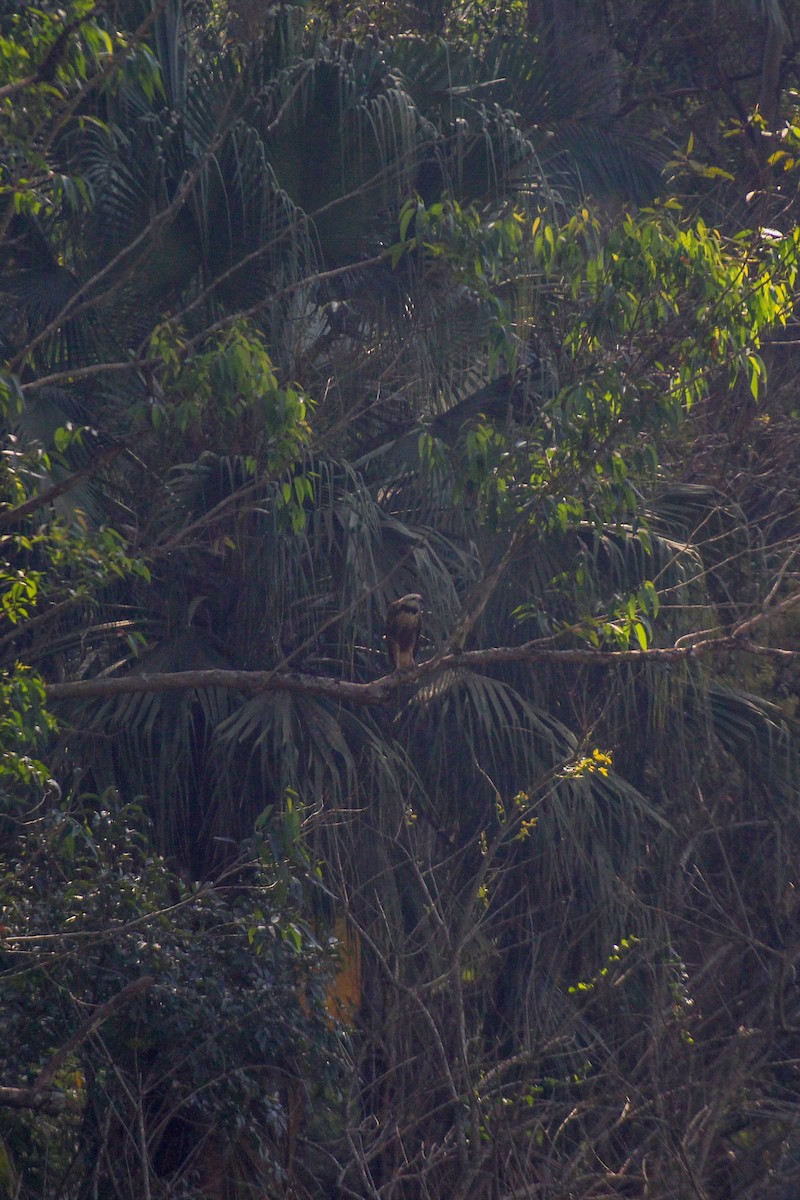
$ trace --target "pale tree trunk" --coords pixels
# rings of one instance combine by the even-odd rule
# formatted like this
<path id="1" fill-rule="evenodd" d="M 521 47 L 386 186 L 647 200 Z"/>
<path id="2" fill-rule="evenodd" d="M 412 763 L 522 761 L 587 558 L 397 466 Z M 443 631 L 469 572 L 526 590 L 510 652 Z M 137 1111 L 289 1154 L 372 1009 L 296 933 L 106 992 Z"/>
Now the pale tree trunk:
<path id="1" fill-rule="evenodd" d="M 765 15 L 765 27 L 759 100 L 759 109 L 765 121 L 767 129 L 774 130 L 777 126 L 780 113 L 780 88 L 783 51 L 788 35 L 787 25 L 780 10 L 774 11 L 768 10 Z"/>

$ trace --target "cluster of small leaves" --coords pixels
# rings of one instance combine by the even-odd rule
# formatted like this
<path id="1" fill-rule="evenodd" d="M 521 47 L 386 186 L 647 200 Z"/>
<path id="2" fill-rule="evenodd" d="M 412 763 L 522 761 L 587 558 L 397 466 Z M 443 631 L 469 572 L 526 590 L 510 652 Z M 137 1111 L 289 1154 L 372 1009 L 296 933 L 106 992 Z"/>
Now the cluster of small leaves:
<path id="1" fill-rule="evenodd" d="M 669 989 L 672 999 L 671 1014 L 674 1020 L 679 1024 L 681 1040 L 688 1045 L 693 1045 L 695 1039 L 690 1027 L 697 1015 L 695 1011 L 695 1002 L 690 992 L 689 972 L 685 963 L 673 949 L 665 955 L 664 963 L 668 971 Z"/>
<path id="2" fill-rule="evenodd" d="M 791 103 L 785 124 L 772 138 L 775 148 L 766 161 L 772 172 L 767 193 L 770 198 L 776 221 L 782 228 L 785 224 L 789 203 L 796 202 L 800 173 L 800 92 L 793 90 L 787 94 Z M 777 231 L 768 228 L 765 233 L 768 238 L 773 238 Z"/>
<path id="3" fill-rule="evenodd" d="M 0 672 L 0 813 L 26 808 L 32 799 L 51 783 L 49 771 L 42 760 L 48 737 L 55 727 L 54 717 L 46 710 L 44 687 L 39 677 L 19 664 L 14 670 Z"/>
<path id="4" fill-rule="evenodd" d="M 322 1006 L 331 965 L 285 891 L 277 909 L 270 852 L 257 844 L 224 883 L 189 886 L 152 851 L 149 829 L 135 805 L 114 810 L 114 796 L 49 812 L 28 823 L 13 849 L 17 868 L 0 879 L 0 975 L 5 1027 L 0 1078 L 17 1082 L 32 1079 L 95 1007 L 111 1000 L 127 983 L 146 977 L 154 981 L 147 991 L 104 1021 L 98 1035 L 77 1044 L 55 1085 L 65 1090 L 78 1121 L 52 1128 L 22 1116 L 5 1136 L 12 1158 L 29 1146 L 28 1177 L 32 1182 L 45 1162 L 67 1164 L 69 1141 L 76 1138 L 72 1188 L 83 1170 L 88 1180 L 96 1155 L 103 1154 L 108 1186 L 126 1188 L 144 1167 L 131 1148 L 137 1120 L 156 1120 L 162 1130 L 148 1128 L 154 1163 L 159 1164 L 158 1146 L 191 1135 L 196 1149 L 208 1138 L 243 1144 L 260 1165 L 262 1180 L 282 1176 L 281 1140 L 288 1120 L 284 1081 L 302 1067 L 322 1087 L 336 1075 L 336 1034 Z M 191 1179 L 191 1154 L 163 1166 L 164 1182 Z"/>
<path id="5" fill-rule="evenodd" d="M 0 85 L 5 85 L 6 94 L 0 94 L 0 113 L 3 118 L 6 153 L 0 177 L 0 197 L 9 196 L 17 212 L 39 213 L 71 190 L 71 181 L 53 168 L 53 148 L 57 138 L 73 115 L 76 98 L 103 81 L 130 49 L 121 34 L 104 26 L 101 9 L 91 0 L 69 0 L 58 6 L 47 4 L 21 6 L 0 25 Z"/>
<path id="6" fill-rule="evenodd" d="M 74 505 L 67 514 L 58 515 L 50 503 L 15 519 L 15 510 L 26 505 L 51 484 L 54 470 L 67 477 L 71 472 L 70 449 L 83 446 L 87 428 L 68 423 L 54 431 L 52 448 L 33 440 L 23 443 L 11 429 L 19 408 L 19 394 L 7 378 L 0 392 L 0 418 L 8 423 L 2 439 L 0 486 L 0 515 L 8 531 L 0 534 L 0 619 L 23 631 L 26 622 L 52 605 L 90 599 L 110 581 L 133 577 L 149 578 L 148 566 L 138 557 L 130 554 L 124 538 L 109 525 L 92 525 L 80 508 Z"/>
<path id="7" fill-rule="evenodd" d="M 496 808 L 496 813 L 500 827 L 506 826 L 512 828 L 514 840 L 523 841 L 527 839 L 536 828 L 539 820 L 538 816 L 532 814 L 532 794 L 525 791 L 519 791 L 513 796 L 511 805 L 503 804 L 499 799 Z"/>
<path id="8" fill-rule="evenodd" d="M 504 315 L 503 278 L 537 280 L 535 323 L 536 341 L 560 359 L 551 366 L 556 383 L 522 431 L 513 430 L 513 441 L 486 422 L 473 421 L 452 454 L 455 478 L 485 519 L 495 526 L 523 513 L 539 530 L 563 533 L 587 523 L 599 528 L 624 522 L 637 527 L 641 505 L 637 479 L 651 478 L 658 464 L 658 441 L 679 425 L 690 408 L 716 388 L 729 389 L 743 376 L 756 399 L 766 374 L 759 350 L 763 336 L 788 321 L 797 274 L 800 234 L 764 238 L 748 231 L 729 239 L 697 218 L 685 218 L 677 202 L 671 202 L 627 217 L 605 232 L 585 207 L 560 226 L 540 215 L 527 227 L 515 212 L 499 220 L 483 218 L 477 210 L 441 205 L 425 210 L 418 203 L 404 208 L 396 255 L 415 250 L 459 266 L 461 285 L 493 302 L 510 362 L 522 328 Z M 631 629 L 640 646 L 648 626 L 634 615 Z M 437 459 L 433 449 L 422 447 L 431 463 Z"/>
<path id="9" fill-rule="evenodd" d="M 489 348 L 490 364 L 500 361 L 501 356 L 513 362 L 516 351 L 513 316 L 503 292 L 511 276 L 527 268 L 526 216 L 514 206 L 486 213 L 474 204 L 461 206 L 455 199 L 444 200 L 425 206 L 418 196 L 404 204 L 399 217 L 400 240 L 389 249 L 392 265 L 396 267 L 403 255 L 418 254 L 430 265 L 446 266 L 455 285 L 467 289 L 484 304 L 491 317 L 489 326 L 492 342 Z"/>
<path id="10" fill-rule="evenodd" d="M 37 81 L 63 87 L 78 79 L 86 79 L 91 69 L 114 51 L 114 44 L 109 33 L 97 24 L 100 11 L 93 0 L 72 0 L 57 9 L 44 6 L 28 6 L 12 14 L 0 39 L 0 52 L 8 76 L 33 77 Z"/>
<path id="11" fill-rule="evenodd" d="M 534 257 L 548 273 L 558 269 L 571 283 L 572 305 L 564 342 L 574 367 L 580 369 L 581 382 L 563 390 L 549 409 L 558 443 L 581 456 L 594 443 L 597 458 L 607 472 L 607 455 L 617 448 L 620 435 L 653 434 L 679 422 L 689 407 L 707 395 L 712 382 L 732 385 L 743 371 L 755 392 L 763 372 L 757 352 L 762 335 L 789 318 L 798 259 L 795 235 L 766 244 L 748 232 L 729 240 L 699 219 L 687 222 L 667 205 L 623 220 L 599 248 L 588 245 L 589 225 L 576 217 L 548 240 L 546 227 L 534 237 Z"/>
<path id="12" fill-rule="evenodd" d="M 262 335 L 246 319 L 238 319 L 210 338 L 196 351 L 171 322 L 157 327 L 150 339 L 149 353 L 159 363 L 161 398 L 151 401 L 145 414 L 154 428 L 165 438 L 172 432 L 189 437 L 196 452 L 201 447 L 212 448 L 215 453 L 229 451 L 238 454 L 250 476 L 262 471 L 275 479 L 285 474 L 308 445 L 311 433 L 308 418 L 311 399 L 300 387 L 280 384 Z M 303 506 L 312 493 L 311 481 L 301 477 L 289 478 L 279 494 L 295 520 L 302 526 Z"/>
<path id="13" fill-rule="evenodd" d="M 605 963 L 591 979 L 580 981 L 568 987 L 568 994 L 586 993 L 594 990 L 602 980 L 608 980 L 610 976 L 619 971 L 619 967 L 628 953 L 636 946 L 640 939 L 634 936 L 629 936 L 620 939 L 619 943 L 614 945 Z"/>
<path id="14" fill-rule="evenodd" d="M 76 509 L 70 521 L 55 516 L 27 533 L 9 533 L 2 538 L 2 557 L 0 561 L 0 606 L 2 618 L 23 632 L 28 621 L 38 613 L 45 614 L 48 607 L 64 603 L 90 603 L 110 581 L 135 577 L 149 579 L 149 569 L 143 560 L 129 553 L 124 537 L 111 527 L 91 528 L 83 513 Z"/>
<path id="15" fill-rule="evenodd" d="M 658 615 L 661 603 L 653 581 L 646 580 L 636 592 L 619 598 L 616 604 L 606 608 L 601 615 L 584 617 L 579 623 L 570 625 L 570 632 L 581 636 L 596 648 L 610 647 L 615 649 L 626 650 L 635 646 L 644 651 L 652 644 L 654 634 L 653 623 Z"/>
<path id="16" fill-rule="evenodd" d="M 305 833 L 306 806 L 294 789 L 287 787 L 280 812 L 270 805 L 265 808 L 255 821 L 255 833 L 260 842 L 262 860 L 269 868 L 271 879 L 271 902 L 278 912 L 290 911 L 301 903 L 303 892 L 301 880 L 311 879 L 321 883 L 322 873 L 319 863 L 315 861 L 306 842 Z M 299 950 L 302 938 L 301 931 L 289 921 L 286 934 Z M 261 927 L 252 927 L 248 933 L 252 943 L 260 934 Z"/>
<path id="17" fill-rule="evenodd" d="M 476 287 L 481 280 L 489 284 L 505 280 L 510 267 L 524 248 L 526 219 L 523 213 L 514 209 L 490 215 L 488 220 L 475 205 L 463 206 L 453 199 L 440 201 L 426 206 L 418 196 L 404 204 L 399 216 L 400 242 L 391 249 L 392 266 L 396 266 L 402 254 L 421 249 L 435 260 L 440 258 L 453 266 L 463 282 Z"/>

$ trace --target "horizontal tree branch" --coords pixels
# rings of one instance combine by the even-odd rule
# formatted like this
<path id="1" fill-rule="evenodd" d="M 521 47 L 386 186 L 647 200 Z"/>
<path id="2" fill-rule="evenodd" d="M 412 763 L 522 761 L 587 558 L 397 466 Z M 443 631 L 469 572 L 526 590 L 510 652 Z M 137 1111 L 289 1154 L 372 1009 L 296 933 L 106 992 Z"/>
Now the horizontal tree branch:
<path id="1" fill-rule="evenodd" d="M 69 1108 L 75 1107 L 71 1097 L 60 1091 L 54 1090 L 45 1091 L 40 1093 L 34 1092 L 32 1088 L 0 1085 L 0 1107 L 9 1107 L 44 1112 L 50 1115 L 59 1115 Z"/>
<path id="2" fill-rule="evenodd" d="M 760 611 L 749 618 L 738 622 L 733 629 L 733 634 L 737 640 L 747 635 L 755 628 L 766 621 L 789 611 L 800 604 L 800 592 L 795 592 L 776 603 L 770 603 L 769 596 L 765 605 Z"/>
<path id="3" fill-rule="evenodd" d="M 396 692 L 413 684 L 423 684 L 446 671 L 461 668 L 480 668 L 515 662 L 578 665 L 606 668 L 649 662 L 669 664 L 688 661 L 715 653 L 735 651 L 780 658 L 800 658 L 800 651 L 767 647 L 736 636 L 720 636 L 699 641 L 690 645 L 640 650 L 558 649 L 539 640 L 512 646 L 444 653 L 429 660 L 411 671 L 393 673 L 365 683 L 299 672 L 214 669 L 168 672 L 136 672 L 125 676 L 88 679 L 47 685 L 46 692 L 50 701 L 104 698 L 127 694 L 139 694 L 214 688 L 233 689 L 250 696 L 270 692 L 288 692 L 325 697 L 335 701 L 365 707 L 386 704 Z"/>

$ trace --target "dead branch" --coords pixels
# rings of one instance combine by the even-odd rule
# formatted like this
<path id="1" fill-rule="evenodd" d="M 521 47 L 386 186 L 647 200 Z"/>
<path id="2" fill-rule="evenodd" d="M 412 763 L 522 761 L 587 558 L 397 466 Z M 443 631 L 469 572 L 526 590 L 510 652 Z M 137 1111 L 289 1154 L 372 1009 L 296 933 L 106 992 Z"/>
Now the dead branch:
<path id="1" fill-rule="evenodd" d="M 73 1100 L 62 1091 L 54 1089 L 53 1084 L 56 1074 L 64 1065 L 71 1054 L 103 1023 L 121 1007 L 154 986 L 155 980 L 152 976 L 144 976 L 128 984 L 119 992 L 84 1019 L 73 1034 L 53 1055 L 30 1087 L 0 1086 L 0 1106 L 20 1108 L 45 1112 L 56 1115 L 75 1105 Z"/>

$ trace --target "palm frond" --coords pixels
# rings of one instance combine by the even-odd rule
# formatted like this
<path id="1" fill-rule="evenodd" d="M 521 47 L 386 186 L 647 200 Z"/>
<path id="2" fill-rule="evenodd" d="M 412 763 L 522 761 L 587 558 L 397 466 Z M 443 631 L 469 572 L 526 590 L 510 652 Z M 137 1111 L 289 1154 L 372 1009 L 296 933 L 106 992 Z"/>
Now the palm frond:
<path id="1" fill-rule="evenodd" d="M 794 803 L 800 784 L 800 743 L 796 726 L 778 706 L 750 693 L 736 690 L 719 682 L 709 684 L 708 701 L 716 735 L 746 780 L 748 792 L 765 790 L 771 800 L 779 797 L 784 803 Z"/>

